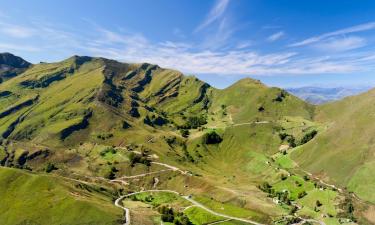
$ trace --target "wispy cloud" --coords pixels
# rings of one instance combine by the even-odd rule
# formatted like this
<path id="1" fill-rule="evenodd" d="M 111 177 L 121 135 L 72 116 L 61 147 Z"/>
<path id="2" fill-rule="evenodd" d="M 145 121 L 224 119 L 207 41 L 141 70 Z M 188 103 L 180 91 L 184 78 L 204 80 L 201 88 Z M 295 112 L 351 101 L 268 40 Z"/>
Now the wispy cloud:
<path id="1" fill-rule="evenodd" d="M 328 52 L 338 52 L 350 50 L 355 49 L 362 47 L 366 45 L 366 41 L 365 39 L 360 37 L 352 36 L 353 37 L 335 38 L 331 38 L 325 41 L 319 42 L 312 46 L 318 49 L 321 50 Z"/>
<path id="2" fill-rule="evenodd" d="M 271 35 L 267 38 L 267 41 L 272 42 L 276 41 L 283 37 L 284 35 L 285 37 L 285 33 L 284 31 L 280 31 Z"/>
<path id="3" fill-rule="evenodd" d="M 110 30 L 95 24 L 89 24 L 84 32 L 75 32 L 68 27 L 32 21 L 27 27 L 33 31 L 33 35 L 22 39 L 13 39 L 11 33 L 3 33 L 1 37 L 0 50 L 15 51 L 21 55 L 37 52 L 40 56 L 53 55 L 57 58 L 75 54 L 97 56 L 115 59 L 126 62 L 147 62 L 157 64 L 163 67 L 176 69 L 186 73 L 198 74 L 245 75 L 259 75 L 264 76 L 280 74 L 292 74 L 296 75 L 309 74 L 346 73 L 372 68 L 375 64 L 374 52 L 363 52 L 335 54 L 325 53 L 325 57 L 314 56 L 289 49 L 265 53 L 251 49 L 252 41 L 242 41 L 234 42 L 232 48 L 207 48 L 198 41 L 190 42 L 163 41 L 159 42 L 152 41 L 141 33 L 129 32 L 122 30 Z M 331 49 L 345 49 L 358 47 L 364 44 L 362 39 L 354 37 L 348 37 L 344 40 L 332 37 L 323 39 Z M 231 29 L 227 17 L 223 16 L 218 21 L 218 35 L 220 32 L 226 38 L 231 35 Z M 28 46 L 24 46 L 25 40 L 27 40 Z M 17 24 L 7 24 L 17 26 Z M 4 39 L 5 36 L 10 38 Z"/>
<path id="4" fill-rule="evenodd" d="M 229 0 L 217 0 L 216 4 L 214 6 L 210 11 L 203 22 L 195 29 L 195 32 L 197 32 L 205 28 L 213 23 L 219 19 L 223 16 L 229 4 Z"/>
<path id="5" fill-rule="evenodd" d="M 294 47 L 303 46 L 315 43 L 323 40 L 328 38 L 340 35 L 344 35 L 354 33 L 366 31 L 375 29 L 375 22 L 368 22 L 370 23 L 366 23 L 350 27 L 338 30 L 331 32 L 326 33 L 318 36 L 314 36 L 299 42 L 294 43 L 290 45 L 290 47 Z"/>
<path id="6" fill-rule="evenodd" d="M 30 37 L 35 34 L 35 31 L 29 27 L 17 25 L 1 22 L 0 23 L 0 32 L 6 35 L 16 38 L 26 38 Z"/>
<path id="7" fill-rule="evenodd" d="M 258 53 L 252 50 L 244 49 L 228 50 L 228 51 L 196 49 L 193 44 L 171 42 L 153 43 L 138 33 L 134 38 L 132 34 L 116 34 L 114 39 L 98 40 L 93 42 L 103 44 L 92 46 L 88 46 L 86 50 L 92 55 L 113 58 L 121 61 L 132 62 L 146 62 L 158 64 L 164 67 L 177 69 L 187 73 L 199 73 L 228 75 L 231 74 L 254 75 L 264 75 L 262 76 L 281 74 L 297 75 L 308 74 L 347 73 L 355 71 L 359 71 L 375 61 L 369 54 L 357 55 L 359 54 L 322 57 L 309 57 L 290 51 L 265 54 Z M 367 60 L 358 61 L 358 59 L 367 56 Z M 113 31 L 100 30 L 106 34 Z M 119 41 L 118 37 L 122 37 L 125 41 Z M 120 42 L 122 46 L 116 45 Z"/>
<path id="8" fill-rule="evenodd" d="M 7 51 L 12 52 L 17 51 L 34 52 L 38 52 L 40 49 L 36 47 L 28 45 L 13 44 L 5 43 L 0 43 L 0 52 L 3 52 Z"/>

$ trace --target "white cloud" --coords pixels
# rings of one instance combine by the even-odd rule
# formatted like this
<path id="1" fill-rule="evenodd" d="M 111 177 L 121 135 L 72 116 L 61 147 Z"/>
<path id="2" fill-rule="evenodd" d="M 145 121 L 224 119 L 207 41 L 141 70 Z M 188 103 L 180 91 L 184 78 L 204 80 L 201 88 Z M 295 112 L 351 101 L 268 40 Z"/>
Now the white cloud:
<path id="1" fill-rule="evenodd" d="M 272 42 L 276 41 L 283 37 L 284 35 L 285 37 L 285 32 L 281 31 L 278 32 L 271 35 L 267 38 L 267 41 Z"/>
<path id="2" fill-rule="evenodd" d="M 0 43 L 0 52 L 5 52 L 9 51 L 10 52 L 14 51 L 18 51 L 35 52 L 40 51 L 40 49 L 33 46 L 26 45 L 14 44 L 4 43 Z"/>
<path id="3" fill-rule="evenodd" d="M 226 75 L 259 75 L 292 74 L 296 75 L 309 74 L 342 73 L 357 71 L 375 67 L 375 58 L 373 52 L 357 53 L 344 53 L 327 57 L 307 56 L 297 52 L 288 50 L 279 52 L 262 53 L 251 49 L 251 41 L 238 41 L 233 44 L 233 48 L 221 48 L 215 49 L 203 47 L 199 42 L 180 42 L 170 41 L 154 42 L 139 33 L 121 32 L 106 29 L 96 25 L 87 27 L 84 33 L 75 33 L 68 29 L 41 23 L 31 23 L 30 27 L 35 33 L 29 44 L 33 43 L 33 46 L 23 46 L 21 42 L 14 42 L 0 45 L 0 50 L 15 51 L 22 56 L 22 52 L 27 53 L 38 51 L 38 55 L 63 57 L 76 54 L 97 56 L 115 59 L 126 62 L 134 62 L 138 63 L 145 62 L 157 64 L 163 67 L 176 69 L 186 73 L 198 74 L 198 73 Z M 362 41 L 351 38 L 335 44 L 341 49 L 360 45 Z M 228 23 L 224 21 L 221 25 L 224 35 L 227 31 Z M 45 57 L 38 60 L 45 61 Z"/>
<path id="4" fill-rule="evenodd" d="M 253 41 L 249 40 L 250 41 L 241 41 L 234 47 L 237 49 L 243 49 L 248 48 L 254 45 Z"/>
<path id="5" fill-rule="evenodd" d="M 288 74 L 292 75 L 313 74 L 342 73 L 347 73 L 361 70 L 362 66 L 366 66 L 375 60 L 368 59 L 365 63 L 357 61 L 359 56 L 357 55 L 349 55 L 346 57 L 304 57 L 295 52 L 278 52 L 267 54 L 261 54 L 251 50 L 243 49 L 229 50 L 227 51 L 196 49 L 193 44 L 171 42 L 153 43 L 149 41 L 144 37 L 141 38 L 142 42 L 138 42 L 139 34 L 136 39 L 130 34 L 120 35 L 126 40 L 121 47 L 117 46 L 118 40 L 114 38 L 115 44 L 108 41 L 96 41 L 96 43 L 106 43 L 106 45 L 91 46 L 86 49 L 91 54 L 97 56 L 113 58 L 121 61 L 130 62 L 147 62 L 159 65 L 163 67 L 176 69 L 186 73 L 200 73 L 226 75 L 232 74 L 251 75 L 265 75 Z"/>
<path id="6" fill-rule="evenodd" d="M 355 26 L 349 27 L 344 29 L 338 30 L 320 35 L 318 36 L 311 37 L 302 41 L 291 44 L 290 47 L 294 47 L 303 46 L 315 43 L 328 38 L 340 35 L 351 34 L 349 33 L 354 33 L 371 30 L 375 29 L 375 22 L 370 22 L 368 23 L 362 24 Z"/>
<path id="7" fill-rule="evenodd" d="M 0 22 L 0 32 L 6 35 L 16 38 L 27 38 L 33 36 L 35 33 L 36 32 L 32 29 L 28 27 L 11 24 Z"/>
<path id="8" fill-rule="evenodd" d="M 337 38 L 331 38 L 325 41 L 315 44 L 314 47 L 320 50 L 327 51 L 331 51 L 338 52 L 350 50 L 355 49 L 362 47 L 366 45 L 366 41 L 365 39 L 360 37 L 352 36 L 353 37 Z"/>
<path id="9" fill-rule="evenodd" d="M 229 0 L 217 0 L 216 4 L 215 5 L 211 10 L 204 21 L 195 29 L 195 32 L 197 32 L 205 28 L 210 25 L 214 22 L 221 18 L 224 14 L 226 10 L 229 3 Z"/>

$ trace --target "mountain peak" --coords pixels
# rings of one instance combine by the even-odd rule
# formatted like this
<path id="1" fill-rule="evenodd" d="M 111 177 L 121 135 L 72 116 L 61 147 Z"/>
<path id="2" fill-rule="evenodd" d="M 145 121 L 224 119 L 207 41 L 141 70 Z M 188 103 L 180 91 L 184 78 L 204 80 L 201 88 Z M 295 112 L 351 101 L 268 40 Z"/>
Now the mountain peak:
<path id="1" fill-rule="evenodd" d="M 26 68 L 30 66 L 32 64 L 28 62 L 20 57 L 14 55 L 6 52 L 7 53 L 0 53 L 0 67 L 3 66 L 11 67 L 16 68 Z"/>
<path id="2" fill-rule="evenodd" d="M 249 77 L 248 77 L 241 79 L 236 82 L 229 87 L 242 87 L 259 86 L 266 86 L 259 80 L 253 79 Z"/>

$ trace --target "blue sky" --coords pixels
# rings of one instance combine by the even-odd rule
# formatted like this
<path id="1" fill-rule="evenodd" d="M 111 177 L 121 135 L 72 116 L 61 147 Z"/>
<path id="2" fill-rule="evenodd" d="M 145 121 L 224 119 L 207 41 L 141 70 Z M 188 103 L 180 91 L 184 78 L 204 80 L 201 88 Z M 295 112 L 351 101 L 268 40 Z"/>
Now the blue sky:
<path id="1" fill-rule="evenodd" d="M 241 78 L 249 76 L 260 80 L 269 85 L 284 87 L 309 86 L 348 86 L 375 85 L 375 1 L 371 0 L 222 0 L 157 0 L 133 0 L 79 1 L 67 0 L 58 2 L 43 0 L 28 1 L 16 0 L 2 0 L 0 11 L 0 52 L 12 52 L 34 63 L 42 61 L 58 61 L 74 55 L 101 56 L 127 62 L 146 62 L 158 64 L 163 67 L 173 68 L 188 74 L 193 74 L 219 88 L 225 87 Z"/>

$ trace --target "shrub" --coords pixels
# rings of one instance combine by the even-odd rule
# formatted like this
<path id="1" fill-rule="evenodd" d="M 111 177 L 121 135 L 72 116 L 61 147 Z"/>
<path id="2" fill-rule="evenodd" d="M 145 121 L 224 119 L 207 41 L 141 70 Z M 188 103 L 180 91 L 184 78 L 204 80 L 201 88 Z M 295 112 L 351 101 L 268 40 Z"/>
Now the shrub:
<path id="1" fill-rule="evenodd" d="M 295 142 L 295 138 L 294 137 L 290 135 L 289 137 L 288 135 L 287 141 L 289 145 L 289 146 L 293 148 L 297 146 Z"/>
<path id="2" fill-rule="evenodd" d="M 306 191 L 301 191 L 303 192 L 298 193 L 298 198 L 300 199 L 307 195 Z"/>
<path id="3" fill-rule="evenodd" d="M 57 170 L 58 168 L 52 163 L 48 163 L 45 169 L 46 172 L 49 173 L 53 171 L 53 170 Z"/>
<path id="4" fill-rule="evenodd" d="M 140 155 L 133 152 L 131 152 L 129 156 L 129 161 L 130 159 L 131 166 L 133 166 L 138 163 L 143 164 L 149 166 L 151 166 L 151 160 L 148 159 L 146 155 Z"/>
<path id="5" fill-rule="evenodd" d="M 187 138 L 188 137 L 190 133 L 189 130 L 185 129 L 181 129 L 180 132 L 182 136 L 183 137 Z"/>
<path id="6" fill-rule="evenodd" d="M 209 144 L 216 144 L 221 143 L 223 139 L 222 138 L 221 136 L 214 131 L 210 132 L 205 134 L 203 139 L 204 141 L 204 143 Z"/>
<path id="7" fill-rule="evenodd" d="M 288 134 L 284 133 L 279 133 L 279 136 L 282 141 L 284 141 L 286 138 L 287 136 L 288 138 Z"/>
<path id="8" fill-rule="evenodd" d="M 306 143 L 313 139 L 317 134 L 318 132 L 316 130 L 312 130 L 312 131 L 304 135 L 304 136 L 301 140 L 301 142 L 300 140 L 301 145 Z"/>

